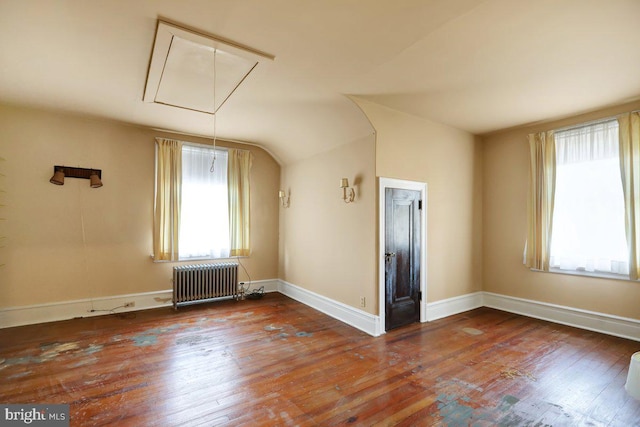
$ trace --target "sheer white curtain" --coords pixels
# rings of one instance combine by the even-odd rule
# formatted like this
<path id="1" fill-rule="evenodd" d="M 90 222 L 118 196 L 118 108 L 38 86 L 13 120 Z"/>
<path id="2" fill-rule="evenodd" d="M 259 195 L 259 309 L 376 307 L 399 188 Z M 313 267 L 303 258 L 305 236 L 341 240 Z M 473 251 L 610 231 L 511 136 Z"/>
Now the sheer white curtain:
<path id="1" fill-rule="evenodd" d="M 229 258 L 230 248 L 228 197 L 227 178 L 227 152 L 222 150 L 216 150 L 216 158 L 214 172 L 210 171 L 213 152 L 212 148 L 184 145 L 182 152 L 182 196 L 179 247 L 180 259 L 197 258 Z"/>
<path id="2" fill-rule="evenodd" d="M 625 218 L 624 201 L 620 171 L 618 132 L 618 122 L 613 120 L 555 133 L 556 149 L 556 182 L 554 212 L 554 225 L 551 245 L 550 262 L 551 267 L 566 270 L 629 274 L 628 253 L 625 232 Z"/>

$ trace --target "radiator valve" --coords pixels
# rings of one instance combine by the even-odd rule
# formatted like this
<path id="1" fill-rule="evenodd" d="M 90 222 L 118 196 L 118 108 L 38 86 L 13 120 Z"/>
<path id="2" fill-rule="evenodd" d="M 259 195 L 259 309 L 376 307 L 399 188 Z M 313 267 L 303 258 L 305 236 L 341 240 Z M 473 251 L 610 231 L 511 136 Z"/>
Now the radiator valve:
<path id="1" fill-rule="evenodd" d="M 244 286 L 245 284 L 244 282 L 240 282 L 239 285 L 239 299 L 241 300 L 245 300 L 245 290 Z"/>

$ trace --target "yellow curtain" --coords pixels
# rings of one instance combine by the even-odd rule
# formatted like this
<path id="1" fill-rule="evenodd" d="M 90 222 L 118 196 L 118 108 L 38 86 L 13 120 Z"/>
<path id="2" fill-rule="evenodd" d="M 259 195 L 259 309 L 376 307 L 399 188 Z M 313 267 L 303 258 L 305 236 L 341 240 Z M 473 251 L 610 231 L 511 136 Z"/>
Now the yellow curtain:
<path id="1" fill-rule="evenodd" d="M 640 230 L 638 226 L 640 222 L 640 171 L 640 112 L 633 112 L 618 116 L 620 150 L 619 148 L 621 174 L 625 204 L 625 221 L 627 241 L 629 253 L 629 275 L 631 280 L 638 280 L 638 275 L 640 268 L 640 251 L 638 247 L 640 243 Z"/>
<path id="2" fill-rule="evenodd" d="M 528 231 L 525 258 L 527 267 L 545 271 L 549 271 L 549 262 L 555 187 L 555 144 L 553 131 L 549 131 L 528 135 L 530 150 L 530 169 L 528 203 L 527 207 L 528 219 Z"/>
<path id="3" fill-rule="evenodd" d="M 248 256 L 250 253 L 250 171 L 252 163 L 252 156 L 250 151 L 234 149 L 228 149 L 228 156 L 229 218 L 230 225 L 231 256 Z"/>
<path id="4" fill-rule="evenodd" d="M 180 220 L 181 188 L 182 173 L 181 169 L 182 157 L 182 145 L 180 141 L 156 138 L 156 185 L 154 209 L 154 260 L 179 260 L 178 250 L 179 246 L 178 241 Z"/>

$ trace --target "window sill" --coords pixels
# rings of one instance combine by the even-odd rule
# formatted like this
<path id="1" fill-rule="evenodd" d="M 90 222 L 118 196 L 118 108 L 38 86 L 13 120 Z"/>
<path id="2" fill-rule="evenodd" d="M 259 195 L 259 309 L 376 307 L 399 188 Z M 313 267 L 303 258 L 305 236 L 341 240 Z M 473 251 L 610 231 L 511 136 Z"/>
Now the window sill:
<path id="1" fill-rule="evenodd" d="M 205 257 L 199 258 L 190 258 L 174 260 L 156 260 L 153 255 L 150 255 L 151 260 L 155 263 L 187 263 L 191 262 L 212 261 L 230 260 L 235 259 L 246 259 L 250 256 L 234 256 L 219 258 L 209 258 Z"/>
<path id="2" fill-rule="evenodd" d="M 587 277 L 613 280 L 630 281 L 637 282 L 630 279 L 628 275 L 611 273 L 601 272 L 578 271 L 574 270 L 564 270 L 556 268 L 550 268 L 549 271 L 545 271 L 537 269 L 532 268 L 531 271 L 545 273 L 561 274 L 566 275 Z"/>

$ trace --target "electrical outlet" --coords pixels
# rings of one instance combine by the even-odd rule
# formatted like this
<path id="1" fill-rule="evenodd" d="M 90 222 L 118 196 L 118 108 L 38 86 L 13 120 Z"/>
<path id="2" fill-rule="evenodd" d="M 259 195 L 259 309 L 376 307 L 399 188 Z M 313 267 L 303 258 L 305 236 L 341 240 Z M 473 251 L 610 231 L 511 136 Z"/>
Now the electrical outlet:
<path id="1" fill-rule="evenodd" d="M 124 308 L 128 308 L 135 307 L 135 302 L 128 302 L 124 304 Z"/>
<path id="2" fill-rule="evenodd" d="M 360 299 L 360 307 L 366 307 L 366 300 L 364 296 L 361 296 Z"/>

